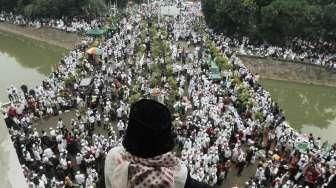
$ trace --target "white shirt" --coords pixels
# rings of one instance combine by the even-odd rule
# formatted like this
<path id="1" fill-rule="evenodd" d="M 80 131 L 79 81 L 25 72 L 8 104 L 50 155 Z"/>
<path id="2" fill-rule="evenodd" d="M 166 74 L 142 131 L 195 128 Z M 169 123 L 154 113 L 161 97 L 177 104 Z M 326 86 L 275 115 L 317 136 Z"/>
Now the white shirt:
<path id="1" fill-rule="evenodd" d="M 75 174 L 75 179 L 77 183 L 81 185 L 85 183 L 85 175 L 83 174 L 77 174 L 76 176 Z"/>
<path id="2" fill-rule="evenodd" d="M 54 154 L 52 150 L 50 148 L 46 148 L 44 151 L 44 153 L 47 158 L 51 158 Z"/>
<path id="3" fill-rule="evenodd" d="M 124 129 L 124 125 L 123 121 L 119 121 L 117 125 L 119 131 L 123 131 Z"/>

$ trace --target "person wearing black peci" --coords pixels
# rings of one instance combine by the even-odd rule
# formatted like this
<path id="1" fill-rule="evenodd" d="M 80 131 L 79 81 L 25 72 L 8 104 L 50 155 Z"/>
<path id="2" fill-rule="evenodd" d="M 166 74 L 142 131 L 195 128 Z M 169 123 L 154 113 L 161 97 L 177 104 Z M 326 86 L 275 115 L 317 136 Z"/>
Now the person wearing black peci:
<path id="1" fill-rule="evenodd" d="M 175 137 L 172 130 L 172 117 L 167 107 L 160 103 L 153 100 L 143 99 L 132 104 L 128 123 L 123 140 L 122 146 L 112 148 L 107 155 L 105 163 L 105 183 L 107 188 L 141 188 L 152 187 L 156 188 L 160 187 L 165 188 L 208 188 L 208 185 L 198 182 L 190 177 L 187 167 L 181 163 L 172 151 L 175 145 Z"/>

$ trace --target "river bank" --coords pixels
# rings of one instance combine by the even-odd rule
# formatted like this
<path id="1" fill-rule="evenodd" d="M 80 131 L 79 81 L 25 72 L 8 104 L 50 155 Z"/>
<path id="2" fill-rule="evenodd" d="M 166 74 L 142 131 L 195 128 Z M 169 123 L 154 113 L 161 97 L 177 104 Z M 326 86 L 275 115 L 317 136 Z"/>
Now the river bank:
<path id="1" fill-rule="evenodd" d="M 43 42 L 60 47 L 68 49 L 71 49 L 77 44 L 81 41 L 81 36 L 78 35 L 74 33 L 69 33 L 57 30 L 56 29 L 46 28 L 45 27 L 37 29 L 35 28 L 19 26 L 11 24 L 0 22 L 0 31 L 4 32 L 13 33 L 13 34 L 21 36 L 35 40 Z"/>
<path id="2" fill-rule="evenodd" d="M 267 79 L 283 81 L 315 85 L 336 87 L 336 76 L 335 72 L 329 71 L 323 67 L 315 65 L 278 60 L 275 60 L 271 58 L 264 58 L 249 56 L 240 56 L 242 61 L 248 68 L 253 74 L 257 74 L 263 79 Z"/>

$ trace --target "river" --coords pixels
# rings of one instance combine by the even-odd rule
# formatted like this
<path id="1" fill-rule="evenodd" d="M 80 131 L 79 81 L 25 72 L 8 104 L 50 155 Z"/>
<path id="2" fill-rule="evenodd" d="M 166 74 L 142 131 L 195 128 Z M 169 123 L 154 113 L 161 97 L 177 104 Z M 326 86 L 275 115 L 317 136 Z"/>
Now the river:
<path id="1" fill-rule="evenodd" d="M 49 45 L 45 43 L 32 40 L 24 38 L 20 38 L 15 35 L 10 34 L 6 33 L 0 33 L 0 73 L 1 77 L 0 84 L 0 102 L 7 102 L 7 94 L 6 90 L 12 83 L 18 90 L 23 83 L 30 87 L 32 87 L 43 80 L 50 72 L 53 64 L 56 62 L 65 54 L 66 50 L 65 49 Z"/>
<path id="2" fill-rule="evenodd" d="M 270 92 L 273 100 L 277 102 L 284 111 L 285 116 L 292 127 L 304 133 L 312 133 L 317 136 L 321 137 L 322 140 L 327 140 L 332 142 L 336 142 L 335 131 L 336 133 L 336 88 L 332 87 L 320 86 L 296 83 L 292 82 L 272 80 L 262 80 L 262 84 L 266 90 Z"/>
<path id="3" fill-rule="evenodd" d="M 0 33 L 0 98 L 0 102 L 4 103 L 8 101 L 7 94 L 7 89 L 12 84 L 19 90 L 20 86 L 24 83 L 30 88 L 33 87 L 42 81 L 51 71 L 51 67 L 66 53 L 65 49 L 49 45 L 45 43 L 35 41 L 7 33 Z M 8 132 L 3 120 L 0 123 L 0 172 L 2 172 L 0 178 L 0 187 L 6 188 L 17 187 L 23 188 L 27 187 L 17 158 L 14 148 L 10 140 Z"/>

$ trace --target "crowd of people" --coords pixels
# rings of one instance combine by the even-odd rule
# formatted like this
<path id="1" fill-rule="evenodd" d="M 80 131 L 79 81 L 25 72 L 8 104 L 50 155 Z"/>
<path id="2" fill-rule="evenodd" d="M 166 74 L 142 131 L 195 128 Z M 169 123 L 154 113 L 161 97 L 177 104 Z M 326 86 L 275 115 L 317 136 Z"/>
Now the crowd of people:
<path id="1" fill-rule="evenodd" d="M 322 66 L 330 70 L 335 70 L 336 66 L 335 62 L 336 58 L 335 44 L 331 43 L 314 43 L 303 41 L 298 39 L 293 41 L 292 47 L 281 47 L 268 44 L 256 44 L 251 41 L 246 37 L 241 40 L 236 39 L 219 34 L 217 37 L 221 38 L 221 42 L 223 43 L 231 49 L 243 55 L 257 56 L 262 57 L 269 57 L 297 62 L 308 63 L 317 65 Z"/>
<path id="2" fill-rule="evenodd" d="M 213 186 L 220 186 L 226 179 L 229 174 L 235 172 L 237 176 L 241 175 L 246 167 L 252 165 L 257 166 L 257 171 L 245 185 L 247 187 L 331 187 L 335 184 L 336 164 L 336 147 L 322 143 L 320 138 L 298 133 L 289 126 L 277 104 L 272 101 L 270 94 L 259 85 L 257 77 L 253 76 L 236 55 L 227 38 L 207 30 L 200 32 L 193 32 L 194 24 L 198 24 L 201 7 L 200 3 L 182 3 L 180 15 L 157 18 L 159 6 L 154 3 L 147 5 L 135 5 L 128 8 L 127 12 L 117 25 L 119 28 L 113 36 L 99 43 L 97 47 L 102 50 L 102 55 L 89 55 L 85 53 L 86 48 L 78 48 L 71 51 L 45 81 L 35 88 L 18 91 L 9 90 L 9 100 L 14 103 L 5 111 L 5 118 L 12 120 L 17 127 L 9 127 L 9 131 L 26 179 L 31 187 L 104 187 L 104 160 L 109 150 L 116 146 L 120 146 L 127 125 L 131 102 L 140 98 L 153 98 L 169 106 L 173 112 L 176 137 L 177 154 L 188 168 L 192 178 Z M 209 68 L 210 51 L 207 44 L 211 40 L 227 59 L 231 68 L 221 70 L 222 78 L 218 81 L 211 78 Z M 49 127 L 42 127 L 41 131 L 34 127 L 35 119 L 64 114 L 67 110 L 75 111 L 75 117 L 66 123 L 61 117 L 56 124 Z M 246 105 L 239 96 L 243 90 L 248 94 L 253 105 Z M 157 48 L 157 41 L 168 46 L 168 52 Z M 166 70 L 169 65 L 174 68 L 172 72 Z M 155 66 L 159 67 L 158 72 L 152 72 Z M 159 80 L 153 79 L 154 75 L 159 75 Z M 84 80 L 90 84 L 83 84 Z"/>
<path id="3" fill-rule="evenodd" d="M 103 26 L 103 20 L 99 18 L 95 19 L 87 19 L 76 17 L 72 18 L 52 19 L 42 18 L 44 19 L 37 19 L 35 20 L 29 19 L 21 15 L 16 15 L 11 12 L 9 13 L 3 11 L 3 12 L 0 13 L 0 22 L 4 22 L 16 25 L 37 28 L 46 27 L 68 32 L 81 34 L 86 32 L 89 30 L 94 28 Z"/>

